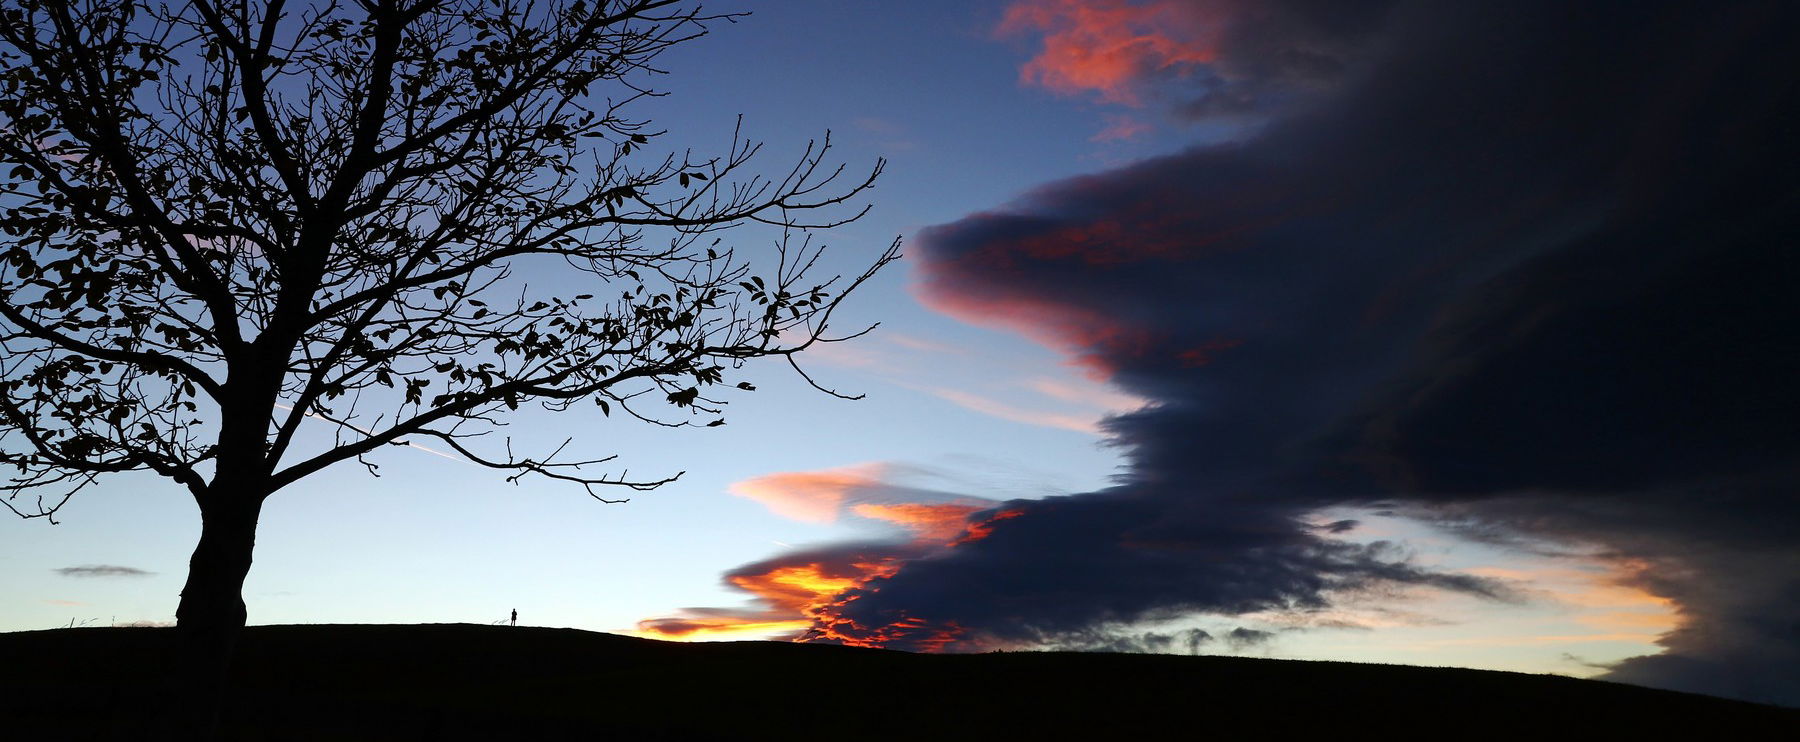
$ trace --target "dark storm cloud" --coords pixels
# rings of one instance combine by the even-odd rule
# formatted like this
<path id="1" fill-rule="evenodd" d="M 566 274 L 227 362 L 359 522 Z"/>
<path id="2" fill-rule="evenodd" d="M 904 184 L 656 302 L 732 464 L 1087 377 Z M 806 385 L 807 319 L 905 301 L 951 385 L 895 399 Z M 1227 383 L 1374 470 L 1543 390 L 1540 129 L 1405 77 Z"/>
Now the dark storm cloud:
<path id="1" fill-rule="evenodd" d="M 995 524 L 992 535 L 868 583 L 843 610 L 859 626 L 887 626 L 904 619 L 951 622 L 973 635 L 1025 641 L 1193 612 L 1233 613 L 1324 604 L 1335 591 L 1390 581 L 1492 593 L 1485 583 L 1419 570 L 1392 546 L 1337 542 L 1305 517 L 1322 506 L 1376 503 L 1487 533 L 1601 545 L 1613 559 L 1640 564 L 1639 585 L 1678 604 L 1688 624 L 1664 639 L 1668 654 L 1621 663 L 1616 679 L 1800 704 L 1795 616 L 1800 616 L 1800 475 L 1800 302 L 1800 190 L 1793 122 L 1800 119 L 1800 6 L 1782 3 L 1415 3 L 1363 16 L 1351 73 L 1248 141 L 1194 150 L 1044 187 L 1003 209 L 974 215 L 925 233 L 920 295 L 945 312 L 1031 334 L 1155 404 L 1108 423 L 1131 463 L 1117 487 L 1089 494 L 1006 504 L 1021 514 Z"/>
<path id="2" fill-rule="evenodd" d="M 88 578 L 99 577 L 140 577 L 149 576 L 155 573 L 131 567 L 114 565 L 85 565 L 81 566 L 58 568 L 54 570 L 57 574 L 66 577 Z"/>
<path id="3" fill-rule="evenodd" d="M 1212 3 L 1222 7 L 1223 29 L 1218 46 L 1218 59 L 1210 73 L 1196 79 L 1163 81 L 1164 88 L 1189 93 L 1172 101 L 1177 114 L 1191 118 L 1203 118 L 1216 115 L 1267 112 L 1304 98 L 1307 93 L 1338 82 L 1355 71 L 1394 4 L 1394 0 L 1287 0 L 1283 2 L 1250 2 Z M 1201 5 L 1190 1 L 1174 0 L 1174 4 Z"/>
<path id="4" fill-rule="evenodd" d="M 1629 584 L 1673 601 L 1684 618 L 1683 626 L 1659 639 L 1666 653 L 1614 662 L 1606 679 L 1800 706 L 1800 621 L 1800 539 L 1793 511 L 1797 477 L 1753 483 L 1727 478 L 1630 493 L 1569 492 L 1552 495 L 1509 495 L 1461 503 L 1433 503 L 1425 516 L 1442 518 L 1448 524 L 1475 522 L 1485 532 L 1511 533 L 1598 545 L 1630 564 Z"/>
<path id="5" fill-rule="evenodd" d="M 1201 496 L 1139 483 L 1098 493 L 1008 503 L 1022 514 L 996 523 L 989 537 L 906 565 L 895 575 L 847 592 L 839 614 L 848 624 L 868 631 L 842 630 L 853 637 L 888 633 L 887 628 L 922 620 L 921 631 L 885 643 L 910 648 L 909 637 L 933 638 L 937 627 L 951 622 L 975 632 L 968 639 L 980 645 L 1012 646 L 1056 641 L 1097 627 L 1158 620 L 1199 612 L 1237 614 L 1268 610 L 1301 610 L 1325 608 L 1330 592 L 1362 589 L 1377 584 L 1425 585 L 1495 597 L 1508 597 L 1497 585 L 1470 577 L 1429 572 L 1408 564 L 1403 550 L 1390 543 L 1359 544 L 1321 539 L 1299 520 L 1300 510 Z"/>
<path id="6" fill-rule="evenodd" d="M 1068 651 L 1171 654 L 1178 653 L 1198 655 L 1201 649 L 1215 641 L 1215 636 L 1202 629 L 1192 629 L 1170 632 L 1154 632 L 1130 633 L 1100 629 L 1092 629 L 1070 634 L 1043 638 L 1043 645 L 1052 649 Z"/>
<path id="7" fill-rule="evenodd" d="M 1228 645 L 1232 646 L 1234 650 L 1241 650 L 1266 644 L 1274 639 L 1275 633 L 1239 627 L 1234 629 L 1226 635 L 1225 639 Z"/>

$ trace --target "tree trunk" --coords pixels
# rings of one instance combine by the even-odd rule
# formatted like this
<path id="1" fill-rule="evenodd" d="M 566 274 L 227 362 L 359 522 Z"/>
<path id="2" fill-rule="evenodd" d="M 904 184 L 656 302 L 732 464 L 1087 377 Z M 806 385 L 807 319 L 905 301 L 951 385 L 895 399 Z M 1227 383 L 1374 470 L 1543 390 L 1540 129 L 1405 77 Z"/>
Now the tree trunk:
<path id="1" fill-rule="evenodd" d="M 251 564 L 262 493 L 232 489 L 215 490 L 209 501 L 201 502 L 202 532 L 192 558 L 177 612 L 178 657 L 175 666 L 178 698 L 175 702 L 183 708 L 180 724 L 196 739 L 209 739 L 215 734 L 226 698 L 233 649 L 247 619 L 241 590 Z"/>

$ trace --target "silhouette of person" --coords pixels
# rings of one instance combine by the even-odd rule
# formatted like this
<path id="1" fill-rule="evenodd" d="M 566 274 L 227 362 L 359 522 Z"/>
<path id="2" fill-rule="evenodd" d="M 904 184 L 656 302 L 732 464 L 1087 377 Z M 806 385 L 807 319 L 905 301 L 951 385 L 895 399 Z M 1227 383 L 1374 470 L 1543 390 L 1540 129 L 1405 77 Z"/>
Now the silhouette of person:
<path id="1" fill-rule="evenodd" d="M 516 626 L 518 614 L 516 608 L 511 610 L 510 626 Z"/>

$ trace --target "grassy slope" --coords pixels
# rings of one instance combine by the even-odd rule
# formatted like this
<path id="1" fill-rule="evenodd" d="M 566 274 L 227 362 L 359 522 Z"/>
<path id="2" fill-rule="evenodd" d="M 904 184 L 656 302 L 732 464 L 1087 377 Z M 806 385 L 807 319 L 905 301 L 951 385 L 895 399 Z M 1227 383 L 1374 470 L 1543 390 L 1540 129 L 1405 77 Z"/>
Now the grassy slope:
<path id="1" fill-rule="evenodd" d="M 1248 732 L 1280 739 L 1307 733 L 1370 733 L 1387 738 L 1671 738 L 1761 732 L 1773 739 L 1800 739 L 1800 711 L 1568 678 L 1458 669 L 1211 657 L 1038 653 L 938 656 L 783 643 L 675 644 L 578 631 L 462 625 L 378 626 L 318 625 L 250 628 L 238 654 L 240 700 L 226 727 L 245 739 L 1022 739 L 1237 738 Z M 0 735 L 13 739 L 130 739 L 160 691 L 170 631 L 162 629 L 75 629 L 0 634 L 0 686 L 6 709 Z"/>

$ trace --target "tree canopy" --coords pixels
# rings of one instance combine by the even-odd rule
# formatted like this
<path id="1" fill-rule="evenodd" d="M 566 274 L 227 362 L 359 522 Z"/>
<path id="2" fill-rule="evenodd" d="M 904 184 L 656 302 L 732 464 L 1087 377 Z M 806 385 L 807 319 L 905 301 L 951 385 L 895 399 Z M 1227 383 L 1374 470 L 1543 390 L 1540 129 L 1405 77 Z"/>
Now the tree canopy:
<path id="1" fill-rule="evenodd" d="M 529 403 L 670 425 L 719 424 L 718 390 L 751 387 L 731 376 L 745 362 L 846 338 L 828 330 L 842 299 L 897 256 L 897 242 L 848 276 L 820 277 L 816 232 L 854 220 L 882 164 L 854 173 L 832 162 L 829 134 L 768 175 L 757 170 L 761 145 L 738 135 L 715 156 L 662 146 L 661 131 L 630 115 L 630 105 L 650 95 L 656 57 L 733 19 L 672 0 L 571 1 L 389 0 L 320 3 L 98 0 L 14 0 L 0 10 L 0 449 L 8 507 L 24 517 L 52 517 L 69 496 L 110 473 L 147 469 L 184 485 L 207 511 L 216 500 L 259 499 L 328 466 L 367 457 L 384 446 L 427 439 L 510 476 L 541 475 L 587 486 L 654 487 L 668 478 L 628 479 L 595 469 L 607 457 L 574 455 L 580 443 L 527 455 L 488 435 L 507 413 Z M 746 224 L 772 225 L 766 252 L 726 242 L 725 229 Z M 303 444 L 309 425 L 331 431 L 327 445 Z"/>

